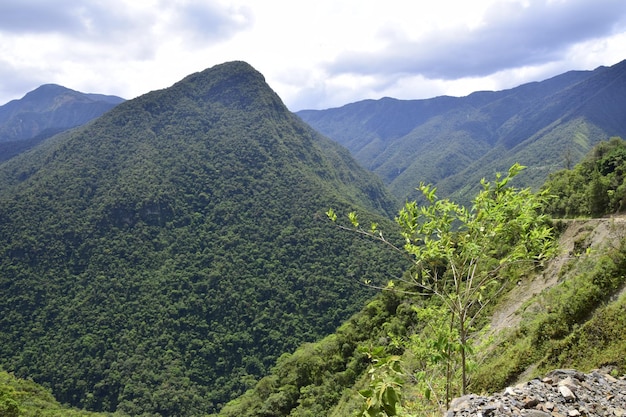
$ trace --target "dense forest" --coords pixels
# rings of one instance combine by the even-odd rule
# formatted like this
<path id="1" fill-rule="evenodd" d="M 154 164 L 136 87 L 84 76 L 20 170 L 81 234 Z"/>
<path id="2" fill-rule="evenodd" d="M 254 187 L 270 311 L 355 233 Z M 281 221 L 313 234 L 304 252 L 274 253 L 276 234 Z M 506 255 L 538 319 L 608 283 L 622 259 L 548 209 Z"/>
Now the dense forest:
<path id="1" fill-rule="evenodd" d="M 617 374 L 626 373 L 626 325 L 625 321 L 626 297 L 616 296 L 626 283 L 626 229 L 607 221 L 608 226 L 582 222 L 571 226 L 576 237 L 570 242 L 563 241 L 554 264 L 562 265 L 555 271 L 545 266 L 534 271 L 512 268 L 501 279 L 502 288 L 475 329 L 477 337 L 470 369 L 470 392 L 493 392 L 515 382 L 520 375 L 530 369 L 525 379 L 559 367 L 589 370 L 607 365 Z M 292 354 L 283 355 L 267 377 L 263 378 L 256 387 L 226 406 L 219 416 L 356 416 L 366 411 L 367 389 L 382 381 L 391 384 L 395 373 L 388 369 L 382 374 L 387 379 L 372 379 L 377 372 L 376 364 L 385 358 L 397 358 L 401 365 L 398 384 L 402 407 L 396 414 L 380 412 L 370 415 L 440 415 L 442 404 L 431 392 L 427 397 L 423 375 L 437 375 L 430 382 L 430 388 L 441 390 L 443 377 L 441 363 L 432 361 L 432 348 L 437 346 L 436 329 L 442 325 L 438 298 L 411 295 L 401 286 L 400 290 L 384 291 L 331 335 L 317 343 L 302 346 Z M 553 192 L 543 210 L 556 216 L 562 214 L 555 204 L 582 192 L 586 197 L 577 197 L 579 216 L 588 212 L 590 205 L 598 208 L 596 215 L 615 214 L 615 208 L 605 196 L 613 194 L 609 188 L 599 201 L 596 194 L 574 187 L 563 188 L 565 176 L 579 176 L 581 183 L 591 184 L 601 167 L 610 165 L 611 169 L 600 170 L 600 183 L 613 183 L 614 176 L 626 169 L 626 161 L 619 157 L 626 149 L 626 142 L 619 138 L 598 144 L 576 167 L 555 173 L 543 188 Z M 529 292 L 533 282 L 546 280 L 550 274 L 555 281 L 554 286 L 529 298 L 519 315 L 519 324 L 490 335 L 490 316 L 520 294 Z M 593 241 L 597 227 L 606 228 L 607 238 Z M 554 229 L 563 233 L 569 224 L 555 220 Z"/>
<path id="2" fill-rule="evenodd" d="M 423 183 L 424 200 L 399 205 L 374 175 L 360 168 L 345 149 L 316 132 L 287 110 L 258 72 L 243 62 L 231 62 L 191 75 L 172 87 L 125 102 L 90 124 L 55 136 L 0 164 L 0 416 L 263 416 L 440 415 L 452 395 L 495 390 L 558 366 L 587 370 L 602 366 L 616 373 L 626 373 L 626 297 L 618 295 L 626 282 L 626 226 L 610 217 L 625 211 L 626 142 L 617 137 L 599 143 L 577 164 L 552 174 L 541 188 L 517 188 L 532 171 L 513 165 L 514 178 L 500 175 L 467 187 L 479 190 L 472 206 L 457 205 Z M 454 276 L 453 256 L 471 246 L 489 273 L 465 311 L 473 318 L 462 339 L 446 305 L 447 278 Z M 558 251 L 535 255 L 538 232 L 559 235 Z M 523 299 L 506 327 L 496 319 L 503 308 Z M 465 278 L 457 280 L 457 294 L 472 287 Z M 332 209 L 347 216 L 334 223 Z M 435 250 L 426 259 L 423 248 Z M 521 252 L 532 256 L 523 264 Z M 471 235 L 484 240 L 462 240 Z"/>
<path id="3" fill-rule="evenodd" d="M 0 306 L 0 365 L 20 378 L 28 377 L 50 389 L 60 402 L 95 411 L 117 411 L 132 415 L 201 415 L 215 410 L 253 385 L 283 353 L 330 333 L 376 293 L 359 282 L 364 276 L 379 282 L 402 271 L 398 256 L 371 247 L 323 221 L 326 207 L 360 208 L 382 223 L 396 207 L 376 177 L 359 168 L 346 151 L 320 135 L 290 113 L 260 75 L 247 64 L 235 62 L 192 75 L 172 87 L 124 103 L 87 126 L 57 136 L 0 166 L 0 286 L 3 300 Z"/>
<path id="4" fill-rule="evenodd" d="M 544 188 L 549 190 L 553 197 L 546 210 L 555 217 L 602 216 L 626 211 L 626 184 L 624 180 L 626 175 L 626 144 L 624 140 L 614 136 L 608 141 L 598 144 L 574 169 L 558 171 L 550 176 Z"/>

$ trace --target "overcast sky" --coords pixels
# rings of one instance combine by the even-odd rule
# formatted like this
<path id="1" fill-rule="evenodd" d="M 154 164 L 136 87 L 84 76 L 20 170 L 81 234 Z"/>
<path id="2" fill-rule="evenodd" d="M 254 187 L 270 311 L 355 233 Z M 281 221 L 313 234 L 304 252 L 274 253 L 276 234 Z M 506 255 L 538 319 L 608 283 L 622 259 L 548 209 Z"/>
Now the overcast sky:
<path id="1" fill-rule="evenodd" d="M 0 0 L 0 105 L 17 98 L 43 84 L 54 83 L 83 92 L 112 94 L 131 99 L 152 90 L 166 88 L 187 75 L 227 61 L 244 60 L 264 75 L 271 88 L 276 91 L 291 110 L 330 108 L 365 99 L 376 99 L 387 96 L 404 99 L 428 98 L 443 95 L 463 96 L 478 90 L 500 90 L 531 81 L 539 81 L 570 70 L 590 70 L 602 65 L 611 66 L 626 58 L 626 0 L 220 0 Z"/>

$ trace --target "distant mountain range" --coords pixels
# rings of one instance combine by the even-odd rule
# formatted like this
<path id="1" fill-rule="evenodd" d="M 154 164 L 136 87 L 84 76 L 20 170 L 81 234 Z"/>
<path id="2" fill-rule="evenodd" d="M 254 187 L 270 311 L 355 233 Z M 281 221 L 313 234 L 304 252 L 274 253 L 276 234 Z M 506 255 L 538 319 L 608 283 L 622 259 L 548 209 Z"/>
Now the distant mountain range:
<path id="1" fill-rule="evenodd" d="M 391 98 L 362 101 L 327 110 L 304 110 L 296 113 L 317 130 L 347 147 L 363 166 L 376 173 L 399 199 L 415 198 L 414 190 L 421 181 L 436 184 L 442 193 L 467 201 L 474 191 L 466 184 L 478 184 L 481 177 L 492 178 L 494 173 L 505 171 L 516 161 L 530 168 L 518 179 L 525 185 L 540 186 L 551 172 L 573 165 L 595 144 L 612 136 L 626 137 L 626 60 L 610 67 L 600 67 L 593 71 L 572 71 L 541 82 L 530 83 L 508 90 L 492 92 L 476 92 L 465 97 L 439 97 L 422 100 L 398 100 Z"/>
<path id="2" fill-rule="evenodd" d="M 616 136 L 626 137 L 626 60 L 610 67 L 600 67 L 592 71 L 571 71 L 544 81 L 525 84 L 509 90 L 476 92 L 464 97 L 444 96 L 421 100 L 400 100 L 389 98 L 362 101 L 331 109 L 300 111 L 296 114 L 315 129 L 346 147 L 362 166 L 378 175 L 399 200 L 412 199 L 417 196 L 415 189 L 420 182 L 435 183 L 442 194 L 467 202 L 476 188 L 467 188 L 466 184 L 477 184 L 482 177 L 492 177 L 495 172 L 505 171 L 516 161 L 530 168 L 517 180 L 521 185 L 537 187 L 541 185 L 550 173 L 577 163 L 588 150 L 600 141 Z M 8 159 L 52 135 L 92 120 L 123 101 L 120 97 L 81 93 L 53 84 L 40 87 L 19 100 L 15 100 L 0 107 L 0 161 Z"/>
<path id="3" fill-rule="evenodd" d="M 82 125 L 100 116 L 125 100 L 119 97 L 97 94 L 86 94 L 53 84 L 46 84 L 26 94 L 23 98 L 11 101 L 0 107 L 0 162 L 30 148 L 45 139 L 68 129 Z"/>

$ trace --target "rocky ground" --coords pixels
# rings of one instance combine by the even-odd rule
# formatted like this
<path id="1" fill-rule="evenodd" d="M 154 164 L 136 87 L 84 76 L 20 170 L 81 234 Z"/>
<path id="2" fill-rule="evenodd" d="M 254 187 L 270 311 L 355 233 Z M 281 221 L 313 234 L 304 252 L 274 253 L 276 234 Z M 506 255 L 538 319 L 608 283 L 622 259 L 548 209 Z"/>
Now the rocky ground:
<path id="1" fill-rule="evenodd" d="M 546 417 L 604 416 L 619 417 L 626 416 L 626 377 L 616 378 L 602 371 L 593 371 L 587 374 L 572 370 L 557 370 L 550 373 L 542 379 L 536 379 L 508 388 L 501 392 L 490 396 L 469 395 L 455 399 L 445 417 L 487 417 L 510 416 Z"/>

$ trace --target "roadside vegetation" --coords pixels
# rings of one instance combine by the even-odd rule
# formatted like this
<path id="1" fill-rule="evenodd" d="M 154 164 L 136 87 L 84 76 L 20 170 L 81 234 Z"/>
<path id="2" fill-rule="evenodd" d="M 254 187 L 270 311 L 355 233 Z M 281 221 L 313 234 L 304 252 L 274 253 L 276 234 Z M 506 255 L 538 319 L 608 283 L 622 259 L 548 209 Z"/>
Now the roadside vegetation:
<path id="1" fill-rule="evenodd" d="M 416 274 L 422 264 L 407 271 L 403 278 L 384 288 L 379 297 L 332 335 L 320 342 L 302 347 L 292 354 L 287 354 L 257 386 L 226 406 L 220 416 L 240 416 L 384 416 L 439 415 L 450 397 L 464 392 L 464 369 L 468 393 L 499 390 L 520 379 L 531 378 L 554 368 L 573 367 L 586 371 L 600 367 L 608 367 L 615 373 L 626 373 L 626 327 L 624 321 L 625 297 L 619 295 L 626 281 L 626 224 L 608 219 L 595 222 L 553 220 L 551 224 L 557 236 L 570 226 L 575 228 L 571 242 L 554 252 L 556 269 L 548 268 L 549 263 L 546 257 L 535 257 L 532 263 L 511 263 L 509 268 L 498 269 L 496 285 L 489 282 L 475 295 L 480 301 L 467 309 L 476 315 L 463 346 L 458 327 L 450 324 L 451 310 L 444 297 L 435 296 L 438 286 L 422 287 L 415 277 L 443 278 L 451 265 L 442 261 L 437 269 L 432 266 L 429 273 Z M 619 186 L 612 188 L 626 167 L 620 156 L 625 148 L 623 140 L 616 138 L 592 150 L 580 165 L 554 175 L 539 192 L 543 209 L 536 212 L 538 219 L 568 215 L 585 216 L 615 214 Z M 546 279 L 554 272 L 555 285 L 528 299 L 517 313 L 516 326 L 490 333 L 491 314 L 504 307 L 509 300 L 506 295 L 521 282 Z M 387 239 L 375 225 L 362 226 L 352 214 L 343 227 L 382 240 Z M 563 178 L 576 174 L 588 186 L 584 191 L 565 188 Z M 579 208 L 572 207 L 565 213 L 557 202 L 569 197 L 572 192 L 578 193 Z M 311 362 L 315 363 L 313 377 L 301 380 L 296 377 L 305 369 L 312 369 Z M 341 361 L 329 361 L 323 352 L 333 343 L 334 358 L 342 357 Z M 597 184 L 609 184 L 604 193 L 597 193 Z M 288 398 L 279 408 L 269 402 Z M 494 184 L 509 185 L 509 179 L 500 178 Z M 416 207 L 416 212 L 427 213 L 428 207 Z M 419 251 L 430 246 L 422 239 Z M 428 223 L 404 223 L 421 227 Z M 597 232 L 598 224 L 602 225 L 604 232 Z M 461 352 L 467 355 L 464 366 Z"/>

